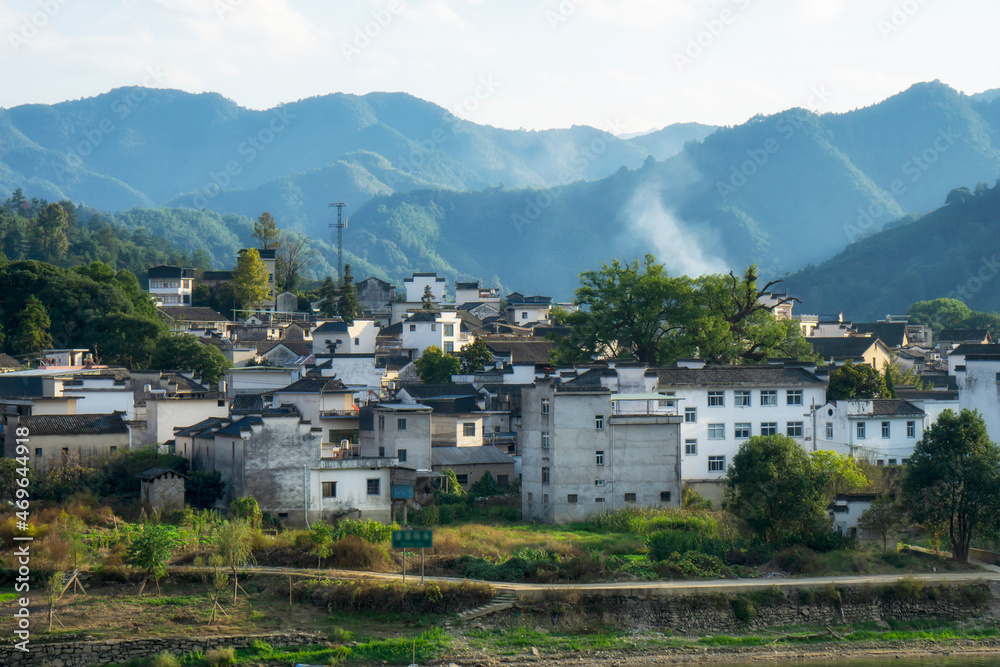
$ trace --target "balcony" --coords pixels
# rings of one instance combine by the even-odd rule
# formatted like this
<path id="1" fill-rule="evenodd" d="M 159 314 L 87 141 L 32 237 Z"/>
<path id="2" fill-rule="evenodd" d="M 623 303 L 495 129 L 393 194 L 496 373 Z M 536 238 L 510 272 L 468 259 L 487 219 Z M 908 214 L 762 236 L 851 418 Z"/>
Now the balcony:
<path id="1" fill-rule="evenodd" d="M 318 413 L 321 418 L 357 418 L 359 413 L 355 408 L 350 410 L 322 410 Z"/>
<path id="2" fill-rule="evenodd" d="M 358 443 L 321 443 L 321 460 L 339 460 L 353 458 L 357 458 L 360 453 Z"/>

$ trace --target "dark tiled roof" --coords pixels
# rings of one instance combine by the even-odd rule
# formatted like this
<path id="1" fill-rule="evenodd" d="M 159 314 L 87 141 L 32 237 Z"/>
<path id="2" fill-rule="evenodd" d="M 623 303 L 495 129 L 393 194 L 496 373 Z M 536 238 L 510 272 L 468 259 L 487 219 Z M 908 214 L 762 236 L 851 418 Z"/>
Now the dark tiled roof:
<path id="1" fill-rule="evenodd" d="M 958 391 L 950 390 L 940 390 L 936 391 L 930 390 L 925 391 L 921 390 L 905 390 L 897 389 L 896 394 L 897 398 L 910 401 L 915 400 L 948 400 L 952 401 L 958 399 Z"/>
<path id="2" fill-rule="evenodd" d="M 228 281 L 232 279 L 232 271 L 205 271 L 202 275 L 202 279 L 206 281 Z"/>
<path id="3" fill-rule="evenodd" d="M 756 366 L 750 365 L 742 365 L 724 366 L 705 366 L 701 369 L 683 368 L 654 368 L 649 371 L 656 374 L 659 386 L 703 385 L 720 386 L 749 385 L 769 387 L 778 387 L 792 385 L 821 385 L 825 384 L 816 375 L 803 368 L 765 365 Z"/>
<path id="4" fill-rule="evenodd" d="M 921 382 L 929 384 L 935 389 L 958 390 L 957 379 L 953 376 L 943 372 L 930 372 L 919 375 Z"/>
<path id="5" fill-rule="evenodd" d="M 312 346 L 310 343 L 277 341 L 256 341 L 252 344 L 256 349 L 258 355 L 264 355 L 269 353 L 279 346 L 283 346 L 295 355 L 302 356 L 309 356 L 312 352 Z"/>
<path id="6" fill-rule="evenodd" d="M 903 346 L 907 325 L 905 322 L 896 323 L 880 322 L 874 323 L 861 323 L 855 324 L 855 329 L 860 333 L 867 333 L 871 334 L 872 338 L 877 338 L 890 347 L 897 348 Z"/>
<path id="7" fill-rule="evenodd" d="M 248 415 L 219 429 L 216 434 L 228 436 L 241 436 L 244 431 L 250 430 L 253 425 L 260 425 L 264 423 L 260 416 L 252 415 Z"/>
<path id="8" fill-rule="evenodd" d="M 352 390 L 347 387 L 343 382 L 336 378 L 326 377 L 307 376 L 281 389 L 276 390 L 276 393 L 352 393 Z"/>
<path id="9" fill-rule="evenodd" d="M 230 406 L 230 413 L 235 415 L 256 414 L 261 413 L 264 409 L 265 404 L 270 404 L 271 394 L 236 394 L 232 400 Z"/>
<path id="10" fill-rule="evenodd" d="M 1000 354 L 1000 344 L 962 344 L 950 352 L 950 355 L 985 355 Z"/>
<path id="11" fill-rule="evenodd" d="M 874 416 L 900 416 L 911 415 L 916 416 L 925 415 L 924 411 L 906 400 L 896 399 L 874 399 L 872 402 L 872 410 L 870 414 Z"/>
<path id="12" fill-rule="evenodd" d="M 326 321 L 313 330 L 314 334 L 319 333 L 344 333 L 348 332 L 348 323 L 341 321 Z"/>
<path id="13" fill-rule="evenodd" d="M 455 289 L 458 290 L 462 289 L 467 290 L 479 289 L 481 283 L 479 281 L 473 282 L 460 282 L 456 281 L 455 285 Z"/>
<path id="14" fill-rule="evenodd" d="M 409 395 L 415 399 L 425 399 L 448 396 L 448 397 L 461 396 L 477 396 L 478 392 L 472 384 L 468 383 L 448 383 L 446 384 L 406 384 L 400 387 L 400 391 L 405 390 Z"/>
<path id="15" fill-rule="evenodd" d="M 486 346 L 495 356 L 511 357 L 513 363 L 526 363 L 546 365 L 551 364 L 551 353 L 554 345 L 552 341 L 537 339 L 486 339 Z"/>
<path id="16" fill-rule="evenodd" d="M 174 435 L 175 439 L 179 437 L 209 437 L 217 430 L 225 425 L 229 424 L 233 420 L 226 418 L 212 417 L 214 418 L 208 418 L 188 427 L 175 429 Z"/>
<path id="17" fill-rule="evenodd" d="M 0 353 L 0 368 L 19 368 L 26 364 L 4 353 Z"/>
<path id="18" fill-rule="evenodd" d="M 195 274 L 195 270 L 191 268 L 180 267 L 175 265 L 158 265 L 160 266 L 150 267 L 147 271 L 148 278 L 193 278 Z"/>
<path id="19" fill-rule="evenodd" d="M 211 308 L 203 307 L 179 306 L 161 306 L 156 310 L 162 315 L 169 319 L 176 321 L 221 322 L 230 322 L 224 316 Z"/>
<path id="20" fill-rule="evenodd" d="M 432 447 L 431 451 L 432 459 L 432 467 L 440 467 L 464 465 L 509 464 L 513 466 L 515 462 L 513 458 L 490 445 L 485 446 L 457 447 Z"/>
<path id="21" fill-rule="evenodd" d="M 172 473 L 186 479 L 186 475 L 170 468 L 158 467 L 154 467 L 137 474 L 136 477 L 143 480 L 152 480 L 158 478 L 167 473 Z"/>
<path id="22" fill-rule="evenodd" d="M 417 311 L 408 317 L 404 323 L 429 322 L 437 322 L 438 311 Z"/>
<path id="23" fill-rule="evenodd" d="M 398 322 L 387 327 L 382 327 L 376 334 L 377 338 L 391 336 L 397 336 L 401 334 L 403 329 L 403 322 Z"/>
<path id="24" fill-rule="evenodd" d="M 938 336 L 938 342 L 952 342 L 981 341 L 986 340 L 990 332 L 986 329 L 943 329 Z"/>
<path id="25" fill-rule="evenodd" d="M 20 419 L 19 426 L 27 427 L 31 436 L 60 435 L 100 435 L 127 434 L 128 430 L 120 413 L 106 414 L 46 415 L 27 416 Z"/>
<path id="26" fill-rule="evenodd" d="M 878 338 L 858 337 L 807 337 L 804 339 L 811 344 L 818 355 L 823 359 L 848 359 L 861 358 L 877 342 Z"/>
<path id="27" fill-rule="evenodd" d="M 601 381 L 601 377 L 616 377 L 615 371 L 607 368 L 591 368 L 561 385 L 559 389 L 590 388 L 601 389 L 605 387 Z"/>

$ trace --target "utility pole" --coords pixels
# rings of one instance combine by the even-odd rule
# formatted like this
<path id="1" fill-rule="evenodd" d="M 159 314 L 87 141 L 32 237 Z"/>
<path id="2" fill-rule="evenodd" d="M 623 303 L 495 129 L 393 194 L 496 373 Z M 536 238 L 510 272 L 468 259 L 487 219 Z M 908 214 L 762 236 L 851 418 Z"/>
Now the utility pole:
<path id="1" fill-rule="evenodd" d="M 343 281 L 343 230 L 348 226 L 348 219 L 342 216 L 342 210 L 347 204 L 343 202 L 336 203 L 331 203 L 327 206 L 337 208 L 337 219 L 336 223 L 330 223 L 329 227 L 335 227 L 337 231 L 338 259 L 338 280 Z"/>

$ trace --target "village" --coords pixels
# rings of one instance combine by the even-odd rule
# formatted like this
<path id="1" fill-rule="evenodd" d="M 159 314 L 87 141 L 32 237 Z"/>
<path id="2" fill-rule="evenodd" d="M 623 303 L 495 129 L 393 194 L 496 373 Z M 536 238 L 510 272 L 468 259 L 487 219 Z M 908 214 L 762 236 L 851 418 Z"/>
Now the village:
<path id="1" fill-rule="evenodd" d="M 764 292 L 759 300 L 778 321 L 796 320 L 819 362 L 772 359 L 760 364 L 707 365 L 704 359 L 681 359 L 665 368 L 620 358 L 557 366 L 552 360 L 553 342 L 567 331 L 552 315 L 574 311 L 578 306 L 538 295 L 506 294 L 479 281 L 451 283 L 433 273 L 415 273 L 399 288 L 373 276 L 355 284 L 359 314 L 351 321 L 322 315 L 322 301 L 300 311 L 296 294 L 275 290 L 275 250 L 255 249 L 268 272 L 268 297 L 234 321 L 209 308 L 191 306 L 197 281 L 213 287 L 232 279 L 231 271 L 203 272 L 180 266 L 150 266 L 148 292 L 170 329 L 218 349 L 232 365 L 219 382 L 207 382 L 188 369 L 157 371 L 101 365 L 89 349 L 48 349 L 34 369 L 5 355 L 0 360 L 0 421 L 7 457 L 14 457 L 18 433 L 30 433 L 30 463 L 39 476 L 71 458 L 96 461 L 148 447 L 185 458 L 192 471 L 218 471 L 225 487 L 218 508 L 249 495 L 283 527 L 347 518 L 392 523 L 429 505 L 449 473 L 466 492 L 487 475 L 501 489 L 519 491 L 521 518 L 527 522 L 566 523 L 583 521 L 602 510 L 635 507 L 680 507 L 687 492 L 721 506 L 729 467 L 742 444 L 753 436 L 788 435 L 808 452 L 831 451 L 886 468 L 904 467 L 922 436 L 944 410 L 978 409 L 992 441 L 1000 440 L 1000 348 L 985 330 L 943 330 L 934 341 L 931 329 L 891 315 L 878 322 L 846 322 L 841 314 L 798 315 L 788 294 Z M 920 380 L 919 386 L 897 385 L 893 398 L 828 399 L 829 375 L 844 364 L 867 365 L 881 373 L 892 361 Z M 185 475 L 168 467 L 142 471 L 141 503 L 165 513 L 185 507 Z M 422 382 L 418 363 L 427 350 L 447 356 L 475 346 L 487 351 L 476 364 L 434 383 Z M 841 493 L 830 508 L 831 529 L 840 534 L 870 538 L 857 519 L 876 497 L 870 493 Z"/>

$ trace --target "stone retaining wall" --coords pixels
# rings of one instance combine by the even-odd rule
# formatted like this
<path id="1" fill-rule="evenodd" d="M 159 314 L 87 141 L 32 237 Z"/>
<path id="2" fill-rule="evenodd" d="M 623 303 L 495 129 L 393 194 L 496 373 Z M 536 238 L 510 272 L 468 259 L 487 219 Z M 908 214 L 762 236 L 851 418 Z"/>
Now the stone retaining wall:
<path id="1" fill-rule="evenodd" d="M 321 643 L 327 639 L 320 635 L 305 633 L 274 633 L 270 634 L 223 636 L 147 638 L 139 639 L 44 643 L 31 643 L 27 653 L 20 651 L 9 645 L 0 646 L 0 665 L 12 667 L 84 667 L 125 662 L 131 659 L 151 657 L 165 650 L 179 655 L 199 651 L 204 652 L 214 648 L 245 648 L 258 639 L 277 647 L 300 646 Z"/>

